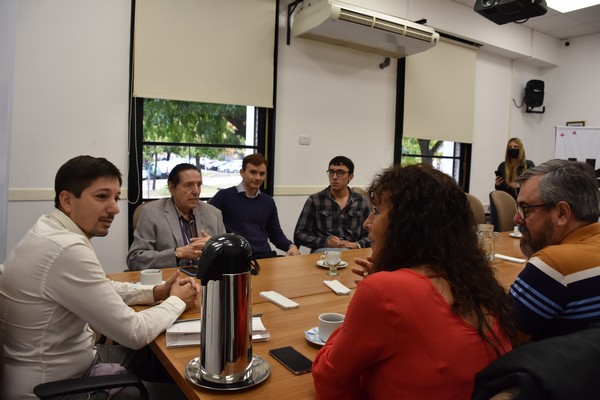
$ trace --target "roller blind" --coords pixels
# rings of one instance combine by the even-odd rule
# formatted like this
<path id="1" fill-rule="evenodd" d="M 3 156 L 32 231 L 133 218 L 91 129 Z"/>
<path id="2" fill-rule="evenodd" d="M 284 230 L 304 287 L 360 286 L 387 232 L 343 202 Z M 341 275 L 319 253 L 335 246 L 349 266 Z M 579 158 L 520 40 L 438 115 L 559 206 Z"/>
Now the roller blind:
<path id="1" fill-rule="evenodd" d="M 404 137 L 471 143 L 473 127 L 476 53 L 476 49 L 468 45 L 456 44 L 443 40 L 432 49 L 406 57 L 404 125 Z"/>
<path id="2" fill-rule="evenodd" d="M 137 0 L 135 13 L 134 48 L 134 81 L 133 96 L 138 97 L 269 107 L 273 107 L 274 40 L 276 21 L 276 1 L 270 0 Z"/>

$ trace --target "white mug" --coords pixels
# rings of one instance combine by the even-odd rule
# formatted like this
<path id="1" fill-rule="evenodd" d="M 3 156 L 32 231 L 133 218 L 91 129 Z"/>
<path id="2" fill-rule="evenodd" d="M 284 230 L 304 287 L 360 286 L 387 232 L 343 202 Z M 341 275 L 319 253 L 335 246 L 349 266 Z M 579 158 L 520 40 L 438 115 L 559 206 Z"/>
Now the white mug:
<path id="1" fill-rule="evenodd" d="M 150 285 L 154 286 L 162 284 L 162 270 L 158 269 L 147 269 L 141 271 L 140 276 L 140 283 L 143 285 Z"/>
<path id="2" fill-rule="evenodd" d="M 335 313 L 324 313 L 319 315 L 318 324 L 318 335 L 320 339 L 324 342 L 326 342 L 330 336 L 343 322 L 345 317 L 343 314 Z"/>

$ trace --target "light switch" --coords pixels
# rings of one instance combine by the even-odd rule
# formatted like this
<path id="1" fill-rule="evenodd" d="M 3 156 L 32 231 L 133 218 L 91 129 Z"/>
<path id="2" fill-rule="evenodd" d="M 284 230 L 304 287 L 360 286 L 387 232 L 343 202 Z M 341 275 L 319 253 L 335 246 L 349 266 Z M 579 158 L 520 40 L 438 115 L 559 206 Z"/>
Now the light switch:
<path id="1" fill-rule="evenodd" d="M 300 145 L 310 145 L 311 143 L 311 137 L 309 136 L 301 136 L 303 135 L 299 136 L 299 141 Z"/>

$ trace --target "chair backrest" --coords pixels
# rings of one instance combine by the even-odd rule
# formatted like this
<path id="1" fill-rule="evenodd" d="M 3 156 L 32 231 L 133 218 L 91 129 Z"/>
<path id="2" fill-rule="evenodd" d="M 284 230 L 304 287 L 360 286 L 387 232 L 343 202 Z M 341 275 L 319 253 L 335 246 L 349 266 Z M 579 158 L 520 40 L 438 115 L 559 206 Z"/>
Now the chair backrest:
<path id="1" fill-rule="evenodd" d="M 147 202 L 142 202 L 144 203 L 141 203 L 135 208 L 132 219 L 133 227 L 134 231 L 136 229 L 137 223 L 139 219 L 139 214 L 141 210 L 141 208 L 148 204 Z"/>
<path id="2" fill-rule="evenodd" d="M 476 224 L 482 224 L 486 223 L 485 218 L 485 211 L 483 205 L 479 199 L 470 193 L 466 193 L 469 204 L 475 219 Z"/>
<path id="3" fill-rule="evenodd" d="M 496 399 L 495 394 L 510 392 L 516 396 L 507 398 L 568 400 L 575 399 L 597 399 L 600 388 L 598 373 L 600 366 L 600 327 L 593 323 L 590 328 L 525 344 L 505 353 L 476 374 L 471 400 L 483 400 Z"/>
<path id="4" fill-rule="evenodd" d="M 504 231 L 512 231 L 514 227 L 514 216 L 516 212 L 516 203 L 513 197 L 509 194 L 503 191 L 496 190 L 489 193 L 490 205 L 490 214 L 491 222 L 494 226 L 495 231 L 501 232 Z"/>
<path id="5" fill-rule="evenodd" d="M 369 205 L 371 204 L 370 199 L 367 194 L 366 190 L 360 187 L 352 187 L 352 191 L 354 191 L 354 192 L 362 195 L 367 201 Z"/>

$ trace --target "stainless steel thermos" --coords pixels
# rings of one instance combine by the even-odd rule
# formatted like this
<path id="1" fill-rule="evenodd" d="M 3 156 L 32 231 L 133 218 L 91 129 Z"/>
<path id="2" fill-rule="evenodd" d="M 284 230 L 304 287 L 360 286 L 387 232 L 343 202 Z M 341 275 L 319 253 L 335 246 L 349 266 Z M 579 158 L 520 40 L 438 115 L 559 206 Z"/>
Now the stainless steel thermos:
<path id="1" fill-rule="evenodd" d="M 251 274 L 258 274 L 258 264 L 254 261 L 249 243 L 239 235 L 225 234 L 212 237 L 207 242 L 198 266 L 198 274 L 202 287 L 200 366 L 197 379 L 222 384 L 232 384 L 249 379 L 252 375 L 253 358 L 252 345 L 252 317 Z"/>

